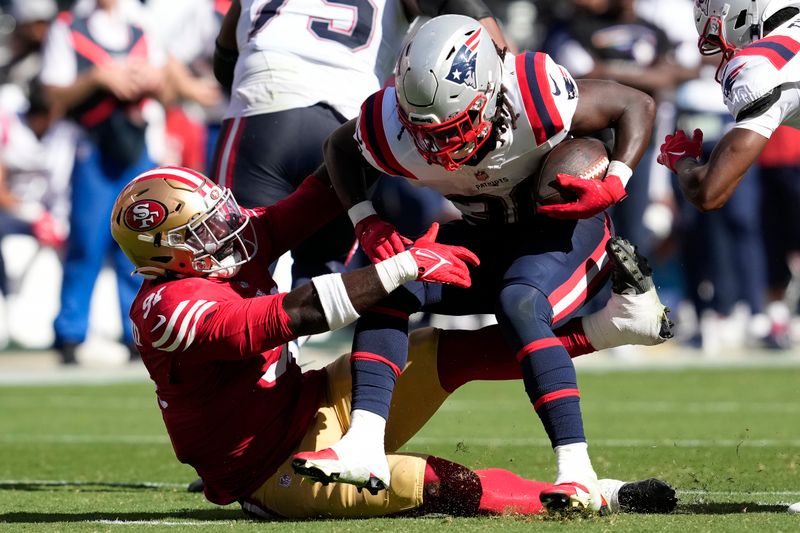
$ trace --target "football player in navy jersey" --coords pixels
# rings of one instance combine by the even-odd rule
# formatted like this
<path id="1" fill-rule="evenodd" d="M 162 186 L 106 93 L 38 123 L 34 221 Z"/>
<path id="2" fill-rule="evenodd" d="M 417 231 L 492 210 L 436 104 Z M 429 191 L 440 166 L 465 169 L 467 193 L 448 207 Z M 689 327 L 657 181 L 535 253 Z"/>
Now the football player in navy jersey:
<path id="1" fill-rule="evenodd" d="M 419 15 L 433 16 L 443 13 L 462 13 L 477 17 L 498 42 L 505 44 L 500 28 L 483 0 L 353 0 L 332 2 L 316 0 L 235 0 L 223 21 L 218 38 L 214 63 L 215 75 L 232 94 L 215 153 L 211 179 L 222 185 L 231 188 L 243 206 L 267 206 L 285 197 L 322 163 L 322 146 L 327 136 L 343 123 L 357 115 L 361 102 L 390 79 L 395 57 L 411 22 Z M 293 251 L 292 275 L 294 284 L 301 284 L 315 275 L 341 269 L 354 240 L 349 220 L 343 214 Z"/>
<path id="2" fill-rule="evenodd" d="M 468 264 L 476 261 L 467 249 L 435 243 L 435 227 L 409 249 L 377 264 L 347 273 L 322 275 L 288 293 L 278 294 L 266 266 L 281 253 L 341 213 L 341 207 L 322 170 L 305 180 L 295 193 L 272 207 L 241 209 L 229 190 L 218 186 L 195 171 L 177 167 L 162 167 L 143 173 L 130 182 L 115 202 L 111 220 L 111 234 L 145 280 L 130 310 L 135 339 L 156 390 L 157 401 L 176 456 L 201 474 L 207 499 L 221 505 L 237 502 L 251 515 L 261 517 L 364 517 L 413 512 L 442 512 L 461 515 L 515 513 L 532 515 L 541 511 L 539 495 L 550 484 L 523 479 L 503 469 L 474 470 L 434 456 L 393 453 L 416 433 L 454 389 L 474 379 L 519 379 L 519 369 L 496 327 L 479 332 L 441 332 L 428 328 L 413 335 L 411 356 L 395 397 L 394 416 L 386 432 L 393 474 L 389 492 L 376 495 L 346 483 L 314 484 L 291 472 L 292 453 L 306 449 L 324 449 L 340 438 L 350 422 L 350 362 L 344 355 L 323 369 L 302 374 L 288 342 L 301 335 L 342 327 L 403 283 L 415 279 L 469 286 Z M 614 510 L 669 512 L 676 504 L 674 492 L 665 482 L 653 479 L 630 483 L 603 479 L 604 496 Z M 574 342 L 567 331 L 561 338 L 576 356 L 590 348 Z"/>
<path id="3" fill-rule="evenodd" d="M 407 352 L 408 315 L 421 309 L 442 314 L 495 313 L 508 342 L 519 361 L 526 391 L 554 446 L 558 468 L 555 487 L 542 493 L 542 501 L 551 508 L 567 505 L 600 512 L 605 505 L 588 453 L 579 404 L 580 393 L 572 360 L 552 331 L 575 317 L 587 299 L 604 286 L 612 267 L 609 254 L 642 268 L 635 294 L 613 294 L 611 306 L 620 316 L 596 315 L 572 322 L 585 342 L 599 349 L 609 344 L 658 344 L 670 336 L 668 319 L 642 262 L 633 249 L 610 240 L 613 229 L 603 210 L 626 197 L 625 184 L 648 145 L 654 116 L 654 100 L 638 90 L 602 80 L 575 80 L 545 53 L 524 53 L 516 56 L 499 50 L 479 21 L 460 15 L 445 15 L 426 21 L 400 51 L 394 84 L 366 98 L 359 117 L 336 130 L 325 147 L 326 164 L 333 183 L 353 223 L 361 248 L 375 262 L 402 252 L 411 242 L 378 216 L 367 197 L 368 181 L 382 171 L 440 191 L 460 209 L 463 219 L 442 226 L 442 241 L 467 246 L 481 257 L 481 267 L 473 269 L 473 287 L 465 292 L 410 283 L 364 314 L 357 323 L 353 347 L 353 417 L 349 432 L 328 450 L 298 454 L 295 469 L 317 480 L 339 479 L 375 489 L 389 484 L 392 475 L 383 455 L 384 430 L 395 380 L 404 368 Z M 601 179 L 583 179 L 563 174 L 558 177 L 561 186 L 575 194 L 576 202 L 535 207 L 528 177 L 535 174 L 548 151 L 570 135 L 585 135 L 612 127 L 616 138 L 609 167 Z"/>
<path id="4" fill-rule="evenodd" d="M 718 142 L 706 163 L 699 162 L 702 151 L 702 131 L 696 129 L 690 139 L 681 129 L 666 137 L 658 161 L 676 173 L 681 190 L 686 198 L 701 211 L 715 210 L 725 204 L 751 165 L 755 163 L 774 131 L 781 125 L 800 129 L 800 0 L 769 0 L 756 2 L 747 0 L 709 0 L 695 2 L 695 24 L 700 36 L 698 46 L 704 55 L 722 54 L 716 77 L 722 86 L 723 98 L 736 123 Z"/>

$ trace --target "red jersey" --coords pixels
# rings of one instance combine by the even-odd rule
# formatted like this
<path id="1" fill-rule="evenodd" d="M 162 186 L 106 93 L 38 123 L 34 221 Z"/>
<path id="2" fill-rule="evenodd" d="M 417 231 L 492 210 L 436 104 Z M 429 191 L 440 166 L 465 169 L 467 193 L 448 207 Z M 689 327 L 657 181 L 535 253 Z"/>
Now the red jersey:
<path id="1" fill-rule="evenodd" d="M 291 331 L 282 304 L 285 294 L 278 294 L 267 267 L 284 252 L 299 243 L 342 211 L 334 192 L 311 177 L 293 194 L 274 206 L 247 211 L 259 247 L 256 255 L 230 280 L 205 277 L 145 280 L 129 312 L 144 364 L 155 384 L 158 403 L 177 458 L 194 467 L 204 481 L 206 497 L 212 502 L 224 505 L 250 495 L 287 459 L 305 433 L 324 395 L 324 371 L 303 374 L 285 344 L 297 336 Z"/>

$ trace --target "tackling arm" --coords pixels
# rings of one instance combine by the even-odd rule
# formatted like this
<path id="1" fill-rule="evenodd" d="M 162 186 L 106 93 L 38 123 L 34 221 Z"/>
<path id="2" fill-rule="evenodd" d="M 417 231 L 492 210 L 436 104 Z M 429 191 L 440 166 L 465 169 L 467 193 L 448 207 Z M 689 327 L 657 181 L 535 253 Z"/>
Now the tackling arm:
<path id="1" fill-rule="evenodd" d="M 751 130 L 743 128 L 734 128 L 725 134 L 713 150 L 707 163 L 701 164 L 695 159 L 688 157 L 677 160 L 674 166 L 677 174 L 680 188 L 687 200 L 701 211 L 708 211 L 720 208 L 726 203 L 750 166 L 754 164 L 767 143 L 767 138 Z"/>

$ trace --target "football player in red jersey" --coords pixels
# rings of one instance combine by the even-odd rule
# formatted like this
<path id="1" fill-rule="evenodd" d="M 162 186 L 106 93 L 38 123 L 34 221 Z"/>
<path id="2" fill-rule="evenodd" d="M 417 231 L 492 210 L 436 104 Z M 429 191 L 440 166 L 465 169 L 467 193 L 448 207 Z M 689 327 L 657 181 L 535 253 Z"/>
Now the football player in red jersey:
<path id="1" fill-rule="evenodd" d="M 230 193 L 189 168 L 163 167 L 140 174 L 122 191 L 113 209 L 110 231 L 145 280 L 129 312 L 144 364 L 156 386 L 157 401 L 178 460 L 194 467 L 205 483 L 206 498 L 222 505 L 237 501 L 255 516 L 314 517 L 377 516 L 411 511 L 468 514 L 513 512 L 534 514 L 541 510 L 538 493 L 549 484 L 526 480 L 502 469 L 475 471 L 440 458 L 399 454 L 390 455 L 393 477 L 389 491 L 376 495 L 341 482 L 324 486 L 307 481 L 291 472 L 292 454 L 298 450 L 323 449 L 340 438 L 350 423 L 350 357 L 343 356 L 321 370 L 302 373 L 287 342 L 301 335 L 341 327 L 404 282 L 418 279 L 469 286 L 468 265 L 477 261 L 467 249 L 436 244 L 434 228 L 410 247 L 407 253 L 349 273 L 320 276 L 289 293 L 277 294 L 266 265 L 342 211 L 323 169 L 308 178 L 297 191 L 271 208 L 241 209 Z M 398 385 L 393 422 L 387 429 L 388 450 L 397 450 L 423 425 L 453 389 L 472 379 L 507 379 L 520 377 L 512 351 L 502 349 L 503 341 L 494 329 L 482 333 L 421 331 L 413 337 L 411 358 Z M 666 512 L 675 506 L 674 490 L 660 480 L 626 483 L 608 479 L 605 483 L 608 501 L 619 509 Z"/>
<path id="2" fill-rule="evenodd" d="M 408 315 L 421 310 L 442 314 L 494 313 L 520 363 L 526 395 L 551 440 L 556 460 L 556 488 L 541 497 L 558 506 L 565 495 L 586 510 L 601 511 L 604 506 L 597 475 L 590 460 L 580 407 L 580 391 L 572 361 L 554 331 L 580 315 L 584 304 L 604 288 L 612 270 L 613 227 L 604 209 L 626 198 L 625 185 L 648 145 L 655 111 L 654 100 L 641 91 L 605 80 L 576 80 L 545 53 L 526 52 L 515 56 L 499 49 L 476 19 L 458 15 L 443 15 L 427 21 L 404 43 L 397 62 L 394 86 L 379 90 L 364 101 L 360 116 L 337 129 L 326 143 L 325 160 L 332 181 L 354 225 L 361 248 L 375 262 L 403 251 L 410 241 L 377 214 L 369 197 L 369 183 L 381 172 L 404 177 L 417 186 L 431 187 L 449 198 L 461 212 L 461 219 L 442 225 L 441 241 L 468 247 L 481 256 L 481 267 L 473 269 L 473 284 L 469 290 L 409 283 L 368 312 L 357 322 L 353 345 L 353 424 L 344 438 L 322 454 L 308 453 L 298 456 L 297 469 L 322 482 L 332 474 L 367 468 L 376 478 L 353 480 L 358 485 L 387 485 L 391 478 L 381 448 L 393 387 L 407 356 Z M 586 179 L 559 173 L 559 185 L 573 194 L 575 201 L 545 206 L 535 205 L 532 191 L 539 167 L 552 148 L 569 136 L 591 135 L 609 127 L 614 132 L 614 146 L 603 179 Z M 619 310 L 625 308 L 625 328 L 619 328 L 621 316 L 587 317 L 577 326 L 588 342 L 600 350 L 610 337 L 615 343 L 655 345 L 670 337 L 668 316 L 651 281 L 629 295 L 614 293 L 609 301 Z M 317 461 L 334 453 L 340 463 Z M 629 262 L 638 263 L 635 252 L 630 249 Z"/>

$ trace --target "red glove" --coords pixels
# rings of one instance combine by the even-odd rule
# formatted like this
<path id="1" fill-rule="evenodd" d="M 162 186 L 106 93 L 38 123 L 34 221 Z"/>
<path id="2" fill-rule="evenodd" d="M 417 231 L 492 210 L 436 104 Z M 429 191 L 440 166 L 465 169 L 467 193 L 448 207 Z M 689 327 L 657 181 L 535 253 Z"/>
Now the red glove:
<path id="1" fill-rule="evenodd" d="M 561 186 L 574 192 L 578 198 L 575 202 L 537 207 L 537 212 L 559 219 L 583 219 L 592 217 L 625 198 L 627 194 L 620 178 L 613 174 L 607 174 L 603 180 L 589 179 L 583 179 L 567 174 L 557 174 L 557 181 Z"/>
<path id="2" fill-rule="evenodd" d="M 433 223 L 427 232 L 413 243 L 410 251 L 418 266 L 418 281 L 445 283 L 467 289 L 471 284 L 471 280 L 468 265 L 478 266 L 481 262 L 476 255 L 465 247 L 448 245 L 435 242 L 439 228 L 439 223 Z"/>
<path id="3" fill-rule="evenodd" d="M 370 215 L 357 223 L 355 226 L 355 233 L 360 245 L 366 254 L 370 259 L 374 263 L 387 259 L 397 254 L 405 251 L 407 245 L 412 244 L 412 241 L 400 235 L 392 224 L 382 220 L 376 215 Z"/>
<path id="4" fill-rule="evenodd" d="M 673 172 L 677 173 L 675 166 L 678 161 L 685 158 L 690 158 L 699 159 L 702 153 L 703 132 L 699 129 L 695 129 L 691 141 L 687 136 L 683 130 L 677 130 L 674 135 L 667 135 L 664 142 L 660 147 L 660 153 L 657 157 L 657 162 L 667 167 Z"/>

